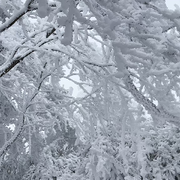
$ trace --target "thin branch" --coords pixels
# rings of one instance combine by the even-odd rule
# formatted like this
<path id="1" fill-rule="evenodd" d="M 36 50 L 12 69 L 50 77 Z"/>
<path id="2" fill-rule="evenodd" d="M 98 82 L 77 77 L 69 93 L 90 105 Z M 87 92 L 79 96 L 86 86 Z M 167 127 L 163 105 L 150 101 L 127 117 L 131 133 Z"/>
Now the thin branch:
<path id="1" fill-rule="evenodd" d="M 25 14 L 27 13 L 30 5 L 33 1 L 34 0 L 27 0 L 24 7 L 18 12 L 8 20 L 0 26 L 0 33 L 1 33 L 10 27 L 16 22 Z"/>
<path id="2" fill-rule="evenodd" d="M 23 130 L 25 118 L 24 113 L 22 113 L 20 120 L 19 125 L 17 129 L 13 135 L 3 146 L 0 150 L 0 157 L 1 157 L 5 154 L 8 149 L 16 140 L 19 136 Z"/>
<path id="3" fill-rule="evenodd" d="M 29 50 L 22 56 L 17 56 L 13 61 L 9 63 L 10 62 L 5 62 L 2 66 L 1 68 L 4 70 L 1 70 L 0 75 L 1 78 L 3 76 L 16 66 L 18 64 L 22 61 L 25 59 L 23 58 L 25 58 L 34 52 L 35 52 L 34 48 L 33 50 Z M 46 39 L 38 44 L 39 48 L 40 47 L 49 42 L 55 39 L 53 38 L 55 37 L 48 39 Z M 10 64 L 7 64 L 8 63 Z"/>
<path id="4" fill-rule="evenodd" d="M 19 137 L 23 130 L 24 129 L 25 115 L 33 100 L 37 95 L 38 94 L 40 89 L 43 82 L 49 75 L 50 74 L 46 75 L 43 76 L 43 71 L 41 71 L 39 84 L 37 90 L 36 89 L 29 101 L 26 105 L 21 113 L 21 116 L 19 124 L 17 128 L 17 129 L 13 135 L 3 146 L 0 150 L 0 157 L 6 153 L 6 152 L 9 148 L 16 140 Z M 47 63 L 44 64 L 46 65 L 42 66 L 45 68 Z"/>
<path id="5" fill-rule="evenodd" d="M 174 124 L 179 126 L 180 122 L 180 117 L 173 115 L 161 108 L 159 108 L 151 101 L 140 92 L 138 90 L 134 84 L 133 85 L 133 81 L 130 77 L 130 75 L 128 75 L 124 78 L 124 82 L 128 91 L 134 96 L 138 103 L 142 104 L 146 110 L 156 117 L 156 118 L 160 119 L 164 119 L 170 122 L 174 123 Z"/>

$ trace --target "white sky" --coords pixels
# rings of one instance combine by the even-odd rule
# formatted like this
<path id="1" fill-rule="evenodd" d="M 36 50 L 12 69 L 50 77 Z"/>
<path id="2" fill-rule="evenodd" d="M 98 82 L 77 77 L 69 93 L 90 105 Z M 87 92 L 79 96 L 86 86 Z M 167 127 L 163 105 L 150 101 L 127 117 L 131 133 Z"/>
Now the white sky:
<path id="1" fill-rule="evenodd" d="M 177 4 L 180 8 L 180 0 L 166 0 L 166 3 L 169 9 L 175 9 L 174 4 Z"/>

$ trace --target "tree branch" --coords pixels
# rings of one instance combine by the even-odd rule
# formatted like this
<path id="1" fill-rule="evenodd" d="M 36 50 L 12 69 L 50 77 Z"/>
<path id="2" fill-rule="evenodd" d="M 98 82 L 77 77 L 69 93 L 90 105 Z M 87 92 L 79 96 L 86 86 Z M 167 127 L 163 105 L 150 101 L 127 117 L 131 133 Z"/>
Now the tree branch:
<path id="1" fill-rule="evenodd" d="M 15 58 L 12 62 L 8 64 L 5 62 L 5 64 L 3 64 L 1 68 L 2 68 L 0 71 L 0 77 L 1 77 L 3 76 L 16 66 L 17 64 L 24 60 L 24 58 L 25 58 L 34 52 L 35 52 L 34 48 L 33 50 L 28 50 L 23 56 L 19 56 Z M 40 42 L 38 46 L 40 47 L 45 44 L 55 39 L 53 38 L 49 38 L 51 39 L 45 39 L 44 41 Z"/>
<path id="2" fill-rule="evenodd" d="M 25 14 L 28 12 L 30 4 L 34 1 L 32 0 L 27 0 L 24 7 L 14 15 L 8 20 L 0 26 L 0 33 L 1 33 L 10 27 L 16 22 Z"/>
<path id="3" fill-rule="evenodd" d="M 13 135 L 3 146 L 0 150 L 0 157 L 5 154 L 8 149 L 16 140 L 20 135 L 22 133 L 24 126 L 25 118 L 25 114 L 30 106 L 32 101 L 33 101 L 33 100 L 37 95 L 38 94 L 40 89 L 43 82 L 49 75 L 50 74 L 43 76 L 43 70 L 40 75 L 40 79 L 39 84 L 37 90 L 35 90 L 32 96 L 29 100 L 28 105 L 27 103 L 21 115 L 22 117 L 21 116 L 19 124 L 17 128 L 17 129 Z M 46 66 L 46 62 L 44 66 L 43 68 L 47 67 Z"/>
<path id="4" fill-rule="evenodd" d="M 20 122 L 18 128 L 13 135 L 3 146 L 0 150 L 0 158 L 4 153 L 5 155 L 5 153 L 9 147 L 13 144 L 13 141 L 14 143 L 19 136 L 23 130 L 25 117 L 23 112 L 21 119 L 20 118 Z"/>
<path id="5" fill-rule="evenodd" d="M 143 96 L 144 95 L 140 93 L 133 83 L 133 81 L 130 77 L 130 75 L 127 75 L 124 79 L 125 87 L 126 85 L 127 90 L 134 96 L 138 103 L 142 104 L 147 111 L 151 114 L 158 118 L 167 120 L 168 121 L 173 123 L 174 124 L 179 126 L 180 124 L 180 117 L 173 115 L 169 113 L 163 109 L 158 108 L 154 103 L 150 101 L 147 97 Z"/>

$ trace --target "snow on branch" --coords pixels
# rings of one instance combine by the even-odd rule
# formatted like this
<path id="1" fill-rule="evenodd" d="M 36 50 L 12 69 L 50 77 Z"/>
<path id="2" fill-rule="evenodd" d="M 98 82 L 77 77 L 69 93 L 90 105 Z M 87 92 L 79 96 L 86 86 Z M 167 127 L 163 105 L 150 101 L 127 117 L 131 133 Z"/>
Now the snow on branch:
<path id="1" fill-rule="evenodd" d="M 31 54 L 35 51 L 34 49 L 30 49 L 28 50 L 22 55 L 17 56 L 13 59 L 4 63 L 1 67 L 0 65 L 0 77 L 4 76 L 7 73 L 18 64 L 22 61 L 25 59 L 23 58 L 25 58 Z M 48 38 L 44 40 L 37 44 L 39 45 L 36 46 L 40 47 L 49 42 L 53 40 L 54 40 L 54 36 L 53 38 Z"/>
<path id="2" fill-rule="evenodd" d="M 0 150 L 0 157 L 5 154 L 7 150 L 16 140 L 19 136 L 23 130 L 25 118 L 24 114 L 22 114 L 20 118 L 19 125 L 13 136 L 6 142 Z"/>
<path id="3" fill-rule="evenodd" d="M 164 119 L 170 122 L 174 123 L 174 124 L 179 126 L 180 124 L 180 117 L 178 117 L 169 113 L 163 109 L 158 108 L 155 104 L 142 94 L 141 94 L 133 83 L 133 81 L 130 77 L 130 75 L 128 75 L 124 78 L 124 82 L 128 91 L 134 96 L 138 103 L 142 104 L 147 111 L 151 114 L 155 116 L 156 118 L 160 119 Z"/>
<path id="4" fill-rule="evenodd" d="M 1 33 L 10 27 L 16 22 L 25 14 L 26 14 L 27 10 L 28 11 L 30 4 L 34 1 L 32 0 L 27 0 L 24 7 L 13 15 L 12 17 L 0 26 L 0 33 Z"/>
<path id="5" fill-rule="evenodd" d="M 23 109 L 20 115 L 19 123 L 17 129 L 15 129 L 15 132 L 11 138 L 6 142 L 0 150 L 0 157 L 4 155 L 11 145 L 15 142 L 22 132 L 23 131 L 25 122 L 26 114 L 28 110 L 28 108 L 33 104 L 31 104 L 34 99 L 38 94 L 42 85 L 43 81 L 50 75 L 48 74 L 44 74 L 44 71 L 41 71 L 41 73 L 39 77 L 39 81 L 38 84 L 37 89 L 35 89 L 32 95 L 29 99 L 28 101 L 23 108 Z M 44 66 L 43 68 L 47 67 L 46 66 L 46 62 Z"/>

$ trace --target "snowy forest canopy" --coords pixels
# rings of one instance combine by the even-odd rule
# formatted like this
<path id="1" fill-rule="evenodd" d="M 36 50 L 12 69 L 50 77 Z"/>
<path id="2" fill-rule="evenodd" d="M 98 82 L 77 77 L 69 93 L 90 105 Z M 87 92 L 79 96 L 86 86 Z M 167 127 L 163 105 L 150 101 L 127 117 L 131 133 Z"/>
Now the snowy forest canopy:
<path id="1" fill-rule="evenodd" d="M 174 11 L 168 9 L 164 0 L 0 0 L 0 7 L 0 179 L 5 180 L 180 180 L 180 56 L 180 8 L 176 7 Z M 72 88 L 65 85 L 71 82 Z M 72 91 L 79 91 L 78 95 Z"/>

